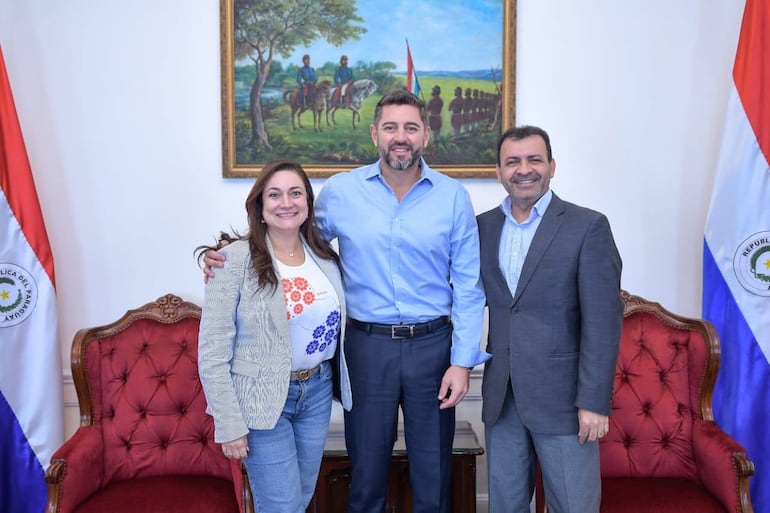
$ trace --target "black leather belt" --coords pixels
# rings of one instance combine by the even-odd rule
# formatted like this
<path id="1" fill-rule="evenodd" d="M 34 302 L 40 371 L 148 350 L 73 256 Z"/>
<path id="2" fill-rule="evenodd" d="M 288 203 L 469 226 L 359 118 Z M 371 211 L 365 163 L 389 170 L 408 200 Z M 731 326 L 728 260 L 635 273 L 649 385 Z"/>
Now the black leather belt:
<path id="1" fill-rule="evenodd" d="M 386 335 L 393 339 L 401 339 L 417 337 L 430 333 L 446 325 L 451 323 L 449 316 L 443 316 L 427 322 L 412 324 L 400 324 L 394 325 L 362 322 L 351 318 L 347 320 L 348 324 L 360 330 L 365 331 L 370 334 Z"/>

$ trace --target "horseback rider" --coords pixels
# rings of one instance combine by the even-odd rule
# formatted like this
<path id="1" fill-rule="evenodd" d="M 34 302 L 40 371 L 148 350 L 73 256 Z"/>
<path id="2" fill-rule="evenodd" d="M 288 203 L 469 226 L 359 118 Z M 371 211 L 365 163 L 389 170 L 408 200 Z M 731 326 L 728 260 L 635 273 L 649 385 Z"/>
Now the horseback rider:
<path id="1" fill-rule="evenodd" d="M 312 93 L 317 79 L 315 69 L 310 66 L 310 56 L 306 53 L 302 58 L 303 66 L 298 70 L 296 80 L 299 87 L 299 94 L 302 105 L 306 108 L 308 99 L 312 100 Z"/>
<path id="2" fill-rule="evenodd" d="M 336 67 L 334 78 L 334 86 L 338 87 L 337 92 L 339 96 L 338 101 L 339 106 L 343 107 L 345 103 L 345 97 L 347 89 L 353 80 L 353 72 L 348 66 L 348 58 L 346 55 L 342 55 L 340 59 L 340 66 Z"/>

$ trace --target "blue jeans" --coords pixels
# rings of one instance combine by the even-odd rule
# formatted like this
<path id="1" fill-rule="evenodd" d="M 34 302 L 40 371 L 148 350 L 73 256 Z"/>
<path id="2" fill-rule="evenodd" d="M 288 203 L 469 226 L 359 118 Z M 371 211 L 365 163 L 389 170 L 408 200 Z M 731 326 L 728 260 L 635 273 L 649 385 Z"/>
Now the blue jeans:
<path id="1" fill-rule="evenodd" d="M 269 430 L 249 430 L 248 437 L 249 452 L 245 461 L 257 513 L 303 513 L 312 498 L 322 458 L 330 420 L 332 400 L 332 368 L 328 361 L 323 363 L 320 372 L 305 381 L 290 381 L 288 395 L 282 414 L 276 426 Z"/>

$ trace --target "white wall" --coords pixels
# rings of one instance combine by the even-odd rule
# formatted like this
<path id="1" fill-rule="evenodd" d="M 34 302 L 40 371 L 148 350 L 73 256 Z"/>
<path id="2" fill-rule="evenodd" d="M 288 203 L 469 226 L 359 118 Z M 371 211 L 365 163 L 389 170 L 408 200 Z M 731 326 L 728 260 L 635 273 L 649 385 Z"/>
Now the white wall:
<path id="1" fill-rule="evenodd" d="M 224 180 L 221 176 L 218 0 L 23 0 L 0 0 L 0 38 L 55 258 L 65 376 L 69 371 L 69 346 L 76 329 L 111 322 L 127 310 L 170 291 L 200 304 L 204 285 L 191 253 L 196 245 L 210 241 L 219 228 L 245 226 L 243 203 L 252 179 Z M 739 0 L 627 0 L 518 0 L 517 122 L 541 125 L 550 132 L 558 165 L 552 188 L 564 198 L 607 213 L 624 261 L 623 287 L 657 301 L 678 313 L 700 315 L 702 236 L 718 151 L 732 64 L 744 2 Z M 498 204 L 504 193 L 492 179 L 464 180 L 478 213 Z M 460 413 L 482 429 L 475 402 Z M 68 434 L 75 428 L 77 415 L 68 412 Z"/>

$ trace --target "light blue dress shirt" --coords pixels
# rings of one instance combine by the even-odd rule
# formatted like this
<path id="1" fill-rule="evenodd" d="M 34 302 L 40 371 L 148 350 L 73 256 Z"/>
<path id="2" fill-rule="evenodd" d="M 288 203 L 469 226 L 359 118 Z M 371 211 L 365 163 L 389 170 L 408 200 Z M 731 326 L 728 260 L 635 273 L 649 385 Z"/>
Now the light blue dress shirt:
<path id="1" fill-rule="evenodd" d="M 511 196 L 506 196 L 500 206 L 506 218 L 502 230 L 499 251 L 500 268 L 505 278 L 512 296 L 515 296 L 516 289 L 526 255 L 544 214 L 550 203 L 553 193 L 549 188 L 534 205 L 527 220 L 521 223 L 517 222 L 513 217 L 511 209 Z"/>
<path id="2" fill-rule="evenodd" d="M 479 349 L 485 301 L 480 274 L 478 229 L 469 195 L 458 181 L 431 169 L 421 160 L 421 176 L 400 202 L 381 174 L 379 162 L 329 177 L 314 205 L 318 224 L 327 240 L 337 239 L 342 263 L 344 287 L 349 316 L 360 321 L 388 324 L 424 322 L 442 316 L 450 315 L 454 326 L 451 356 L 451 364 L 472 367 L 492 357 Z"/>

